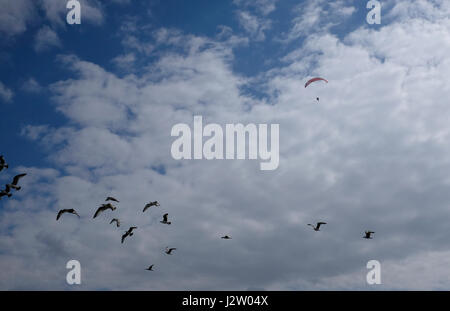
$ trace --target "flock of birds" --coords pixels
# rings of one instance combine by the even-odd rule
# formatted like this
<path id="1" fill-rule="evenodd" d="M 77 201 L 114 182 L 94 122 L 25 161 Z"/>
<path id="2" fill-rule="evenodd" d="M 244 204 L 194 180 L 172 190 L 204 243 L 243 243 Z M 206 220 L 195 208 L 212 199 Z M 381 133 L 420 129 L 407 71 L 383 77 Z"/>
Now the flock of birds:
<path id="1" fill-rule="evenodd" d="M 5 189 L 0 190 L 0 200 L 3 196 L 12 197 L 12 189 L 18 192 L 21 188 L 18 184 L 21 178 L 27 175 L 25 172 L 14 177 L 12 182 L 5 185 Z M 93 216 L 94 219 L 100 215 L 103 212 L 107 210 L 115 211 L 117 208 L 111 202 L 119 203 L 119 200 L 111 196 L 108 196 L 105 201 L 106 203 L 100 205 L 95 212 Z M 72 208 L 70 209 L 62 209 L 58 211 L 56 218 L 57 222 L 63 214 L 72 214 L 80 218 L 80 215 Z M 134 235 L 134 230 L 138 228 L 136 226 L 132 226 L 121 236 L 121 243 L 123 244 L 126 238 Z M 152 207 L 159 207 L 160 203 L 157 201 L 152 201 L 144 205 L 143 212 L 145 212 Z M 10 168 L 2 155 L 0 155 L 0 171 Z M 314 231 L 320 231 L 320 226 L 328 224 L 325 222 L 317 222 L 315 225 L 311 224 L 306 224 L 312 227 Z M 168 225 L 172 225 L 172 222 L 168 220 L 168 213 L 165 213 L 160 223 Z M 116 227 L 120 227 L 122 222 L 117 218 L 113 218 L 110 222 L 110 224 L 115 223 Z M 370 231 L 365 231 L 364 239 L 372 239 L 372 235 L 376 232 Z M 173 247 L 165 247 L 165 253 L 172 256 L 172 252 L 177 249 Z M 227 240 L 232 238 L 229 235 L 225 235 L 220 238 Z M 145 270 L 153 271 L 154 263 Z"/>
<path id="2" fill-rule="evenodd" d="M 12 194 L 12 189 L 16 190 L 14 191 L 19 191 L 21 188 L 18 184 L 21 178 L 22 178 L 28 174 L 23 173 L 23 174 L 16 175 L 11 183 L 7 183 L 4 188 L 6 189 L 0 190 L 0 199 L 4 196 L 10 197 L 14 194 Z M 8 169 L 10 167 L 9 166 L 6 162 L 3 155 L 0 155 L 0 172 L 4 169 Z"/>
<path id="3" fill-rule="evenodd" d="M 328 224 L 325 222 L 317 222 L 315 226 L 313 224 L 309 224 L 307 225 L 312 227 L 314 231 L 320 231 L 320 226 L 323 225 Z M 368 239 L 372 239 L 372 234 L 376 233 L 373 231 L 365 231 L 365 235 L 362 238 Z"/>
<path id="4" fill-rule="evenodd" d="M 102 213 L 107 210 L 115 211 L 118 208 L 111 203 L 112 202 L 120 203 L 120 201 L 114 197 L 108 196 L 105 201 L 106 203 L 100 205 L 95 212 L 93 216 L 94 219 Z M 71 214 L 75 215 L 80 218 L 80 215 L 73 209 L 61 209 L 57 215 L 56 220 L 59 220 L 63 214 Z M 121 243 L 123 244 L 126 238 L 134 235 L 134 230 L 138 228 L 136 226 L 132 226 L 121 236 Z M 159 208 L 160 204 L 158 201 L 153 201 L 146 204 L 143 209 L 143 212 L 145 212 L 150 208 L 154 206 Z M 165 213 L 160 223 L 168 225 L 172 225 L 172 222 L 168 220 L 168 213 Z M 114 223 L 117 227 L 121 227 L 121 222 L 119 218 L 114 218 L 110 221 L 110 225 Z M 165 247 L 165 253 L 172 256 L 172 252 L 177 249 L 172 247 L 173 248 Z M 154 264 L 152 264 L 145 270 L 153 271 Z"/>

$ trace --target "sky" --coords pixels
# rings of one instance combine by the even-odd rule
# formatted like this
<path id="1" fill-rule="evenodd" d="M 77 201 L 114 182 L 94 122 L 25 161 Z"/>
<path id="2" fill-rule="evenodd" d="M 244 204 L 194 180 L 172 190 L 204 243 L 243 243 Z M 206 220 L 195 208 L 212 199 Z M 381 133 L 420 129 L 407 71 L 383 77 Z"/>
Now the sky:
<path id="1" fill-rule="evenodd" d="M 450 189 L 450 114 L 448 77 L 450 73 L 450 2 L 446 0 L 381 0 L 381 24 L 367 24 L 366 0 L 306 1 L 276 0 L 193 1 L 81 0 L 81 25 L 66 24 L 66 0 L 0 0 L 0 151 L 10 166 L 0 172 L 0 183 L 5 184 L 17 173 L 28 173 L 20 182 L 23 189 L 0 201 L 0 290 L 448 290 L 450 286 L 450 245 L 448 241 Z M 279 124 L 279 166 L 276 170 L 261 171 L 258 160 L 175 160 L 171 154 L 171 128 L 180 122 L 192 126 L 194 116 L 202 115 L 204 124 Z M 81 285 L 68 285 L 66 262 L 73 259 L 81 263 Z M 368 285 L 366 262 L 377 259 L 381 265 L 381 285 Z M 107 211 L 93 220 L 95 210 L 111 194 L 120 200 L 115 211 Z M 73 207 L 82 218 L 67 214 L 56 222 L 58 210 Z M 122 245 L 119 238 L 130 225 L 139 227 Z M 162 206 L 141 213 L 146 202 L 158 200 Z M 317 82 L 304 89 L 305 82 L 316 76 L 327 78 L 328 83 Z M 320 221 L 328 222 L 316 233 L 306 224 Z M 158 223 L 166 212 L 173 224 L 169 226 Z M 372 240 L 363 240 L 364 230 L 376 231 Z M 114 216 L 121 219 L 120 229 L 108 223 Z M 166 246 L 178 248 L 171 257 L 163 252 Z M 154 263 L 153 273 L 144 269 Z M 227 233 L 232 240 L 219 239 Z"/>

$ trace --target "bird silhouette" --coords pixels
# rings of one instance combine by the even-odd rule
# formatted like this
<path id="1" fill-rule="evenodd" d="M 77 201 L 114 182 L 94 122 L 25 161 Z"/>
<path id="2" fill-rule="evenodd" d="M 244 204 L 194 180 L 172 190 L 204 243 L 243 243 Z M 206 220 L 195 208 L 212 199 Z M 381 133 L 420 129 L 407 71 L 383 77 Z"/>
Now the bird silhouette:
<path id="1" fill-rule="evenodd" d="M 161 221 L 160 222 L 164 224 L 170 225 L 172 223 L 168 221 L 168 213 L 167 213 L 163 215 L 163 220 Z"/>
<path id="2" fill-rule="evenodd" d="M 124 233 L 126 234 L 122 235 L 121 243 L 124 243 L 125 238 L 129 236 L 133 236 L 134 233 L 132 231 L 135 229 L 137 229 L 137 227 L 131 227 Z"/>
<path id="3" fill-rule="evenodd" d="M 119 202 L 116 198 L 112 197 L 108 196 L 110 197 L 107 197 L 105 201 L 113 201 L 119 203 Z"/>
<path id="4" fill-rule="evenodd" d="M 170 248 L 166 247 L 165 252 L 166 254 L 171 255 L 171 252 L 177 249 L 175 248 Z"/>
<path id="5" fill-rule="evenodd" d="M 319 222 L 315 225 L 317 226 L 311 225 L 313 224 L 308 224 L 308 226 L 310 226 L 316 231 L 320 231 L 320 226 L 328 223 L 324 222 Z"/>
<path id="6" fill-rule="evenodd" d="M 9 166 L 6 162 L 3 155 L 0 155 L 0 170 L 1 172 L 4 168 L 8 169 L 9 167 Z"/>
<path id="7" fill-rule="evenodd" d="M 116 218 L 113 218 L 110 223 L 111 224 L 114 222 L 116 222 L 116 226 L 119 227 L 120 227 L 120 220 Z"/>
<path id="8" fill-rule="evenodd" d="M 153 268 L 154 265 L 153 264 L 149 266 L 146 270 L 150 271 L 154 271 Z"/>
<path id="9" fill-rule="evenodd" d="M 372 231 L 365 231 L 365 236 L 363 236 L 363 238 L 368 239 L 372 239 L 371 234 L 372 234 L 376 233 Z"/>
<path id="10" fill-rule="evenodd" d="M 9 186 L 7 190 L 0 190 L 0 199 L 4 196 L 11 197 L 12 195 L 12 193 L 10 193 Z"/>
<path id="11" fill-rule="evenodd" d="M 159 201 L 153 201 L 155 202 L 150 202 L 146 204 L 143 210 L 144 213 L 148 208 L 149 208 L 153 206 L 159 206 L 161 205 L 157 202 Z"/>
<path id="12" fill-rule="evenodd" d="M 116 210 L 116 207 L 115 207 L 110 203 L 106 204 L 103 204 L 98 208 L 93 217 L 94 218 L 95 218 L 102 212 L 108 209 L 111 209 L 112 211 Z"/>
<path id="13" fill-rule="evenodd" d="M 68 213 L 73 214 L 79 217 L 77 218 L 81 218 L 80 217 L 77 212 L 73 209 L 63 209 L 59 211 L 57 215 L 56 220 L 60 220 L 59 219 L 64 213 Z"/>
<path id="14" fill-rule="evenodd" d="M 9 192 L 10 190 L 10 188 L 15 189 L 17 191 L 21 189 L 20 185 L 19 187 L 18 184 L 19 180 L 23 177 L 27 175 L 25 172 L 24 174 L 20 174 L 15 176 L 13 179 L 12 183 L 6 185 L 5 191 Z"/>
<path id="15" fill-rule="evenodd" d="M 224 236 L 222 236 L 221 239 L 230 239 L 232 238 L 227 235 Z"/>

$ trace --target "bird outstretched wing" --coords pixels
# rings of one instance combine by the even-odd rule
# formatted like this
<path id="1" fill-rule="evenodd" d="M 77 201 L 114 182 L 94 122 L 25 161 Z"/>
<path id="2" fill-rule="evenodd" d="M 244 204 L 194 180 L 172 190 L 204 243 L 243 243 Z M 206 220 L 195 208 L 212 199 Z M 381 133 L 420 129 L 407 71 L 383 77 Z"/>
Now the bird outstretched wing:
<path id="1" fill-rule="evenodd" d="M 119 203 L 119 202 L 116 198 L 112 197 L 107 197 L 105 201 L 114 201 Z"/>
<path id="2" fill-rule="evenodd" d="M 119 227 L 120 227 L 120 223 L 119 219 L 115 218 L 113 218 L 110 223 L 111 224 L 114 222 L 116 222 L 116 226 Z"/>
<path id="3" fill-rule="evenodd" d="M 100 206 L 95 213 L 93 217 L 94 218 L 96 218 L 105 208 L 104 206 Z"/>
<path id="4" fill-rule="evenodd" d="M 20 174 L 15 176 L 13 179 L 12 185 L 15 185 L 16 186 L 21 178 L 27 175 L 25 172 L 24 174 Z"/>
<path id="5" fill-rule="evenodd" d="M 66 210 L 60 210 L 57 215 L 56 220 L 60 220 L 58 219 L 60 218 L 62 214 L 66 212 Z"/>

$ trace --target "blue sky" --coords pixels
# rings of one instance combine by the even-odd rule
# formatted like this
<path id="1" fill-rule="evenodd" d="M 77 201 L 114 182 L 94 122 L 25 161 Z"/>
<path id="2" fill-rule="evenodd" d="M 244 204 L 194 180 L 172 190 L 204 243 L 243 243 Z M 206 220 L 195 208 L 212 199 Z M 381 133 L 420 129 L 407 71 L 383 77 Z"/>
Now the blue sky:
<path id="1" fill-rule="evenodd" d="M 366 0 L 296 1 L 287 0 L 183 1 L 83 0 L 81 25 L 66 25 L 66 0 L 0 0 L 0 105 L 2 112 L 0 154 L 4 154 L 11 168 L 0 172 L 0 181 L 4 182 L 16 173 L 27 171 L 22 190 L 0 201 L 0 269 L 7 272 L 0 277 L 0 289 L 73 289 L 65 284 L 65 263 L 71 259 L 80 260 L 85 277 L 80 289 L 216 289 L 221 290 L 236 289 L 448 289 L 449 248 L 446 241 L 449 163 L 448 88 L 450 33 L 450 4 L 443 0 L 386 0 L 382 1 L 382 24 L 370 26 L 366 21 Z M 170 156 L 171 128 L 178 123 L 192 124 L 194 115 L 203 115 L 204 122 L 280 124 L 280 168 L 262 173 L 257 162 L 248 160 L 177 161 Z M 93 221 L 91 215 L 108 194 L 121 199 L 116 213 L 125 225 L 138 225 L 138 233 L 122 248 L 119 242 L 123 230 L 110 227 L 108 212 Z M 365 284 L 366 263 L 373 258 L 382 262 L 383 284 L 375 288 Z M 82 216 L 79 221 L 69 216 L 55 223 L 56 212 L 62 208 L 75 208 Z M 151 200 L 159 200 L 162 206 L 142 217 L 142 205 Z M 302 87 L 311 76 L 324 76 L 330 83 Z M 305 224 L 322 220 L 329 224 L 320 232 L 314 232 Z M 158 267 L 150 282 L 140 269 L 153 263 Z M 159 224 L 160 217 L 167 211 L 175 223 L 169 227 Z M 367 241 L 360 238 L 365 230 L 376 231 L 375 240 Z M 169 258 L 162 251 L 166 245 L 177 247 L 177 253 Z M 217 238 L 226 233 L 234 237 L 229 242 Z M 33 261 L 35 269 L 27 269 Z"/>
<path id="2" fill-rule="evenodd" d="M 1 81 L 12 89 L 19 89 L 28 79 L 32 78 L 45 86 L 71 75 L 60 66 L 57 60 L 59 54 L 73 54 L 84 60 L 93 62 L 112 72 L 122 75 L 127 73 L 118 69 L 111 61 L 117 55 L 125 51 L 118 33 L 125 22 L 135 22 L 146 29 L 136 34 L 138 38 L 151 42 L 150 33 L 162 28 L 179 30 L 185 33 L 199 36 L 214 37 L 220 32 L 222 27 L 230 27 L 235 33 L 245 35 L 245 31 L 239 21 L 238 15 L 242 6 L 251 14 L 260 15 L 261 5 L 240 6 L 239 2 L 225 1 L 218 2 L 206 1 L 197 1 L 190 3 L 182 1 L 136 1 L 132 3 L 91 2 L 102 12 L 102 23 L 83 20 L 82 26 L 59 25 L 61 21 L 46 20 L 42 7 L 38 9 L 34 19 L 30 20 L 25 31 L 18 36 L 9 36 L 6 31 L 2 44 Z M 6 136 L 2 143 L 8 151 L 8 155 L 24 165 L 42 165 L 45 154 L 18 134 L 25 124 L 47 124 L 59 126 L 68 121 L 61 114 L 56 112 L 51 102 L 50 93 L 39 93 L 14 92 L 14 101 L 21 105 L 4 105 L 3 110 L 9 117 L 2 122 L 0 131 L 17 134 Z M 271 26 L 263 32 L 268 40 L 250 40 L 247 44 L 236 47 L 231 65 L 235 72 L 250 77 L 280 65 L 279 59 L 302 44 L 303 37 L 284 44 L 279 44 L 280 34 L 287 34 L 292 26 L 292 22 L 297 10 L 307 5 L 299 1 L 276 2 L 276 9 L 269 13 Z M 354 5 L 355 12 L 350 19 L 337 23 L 330 32 L 341 37 L 354 28 L 365 24 L 365 16 L 368 12 L 364 2 Z M 44 24 L 57 31 L 60 47 L 51 47 L 39 53 L 32 47 L 37 32 Z M 148 65 L 155 60 L 154 55 L 147 55 L 141 62 Z M 310 31 L 321 31 L 320 25 Z M 59 18 L 64 19 L 64 12 L 60 12 Z M 262 95 L 256 89 L 254 96 Z M 324 18 L 323 23 L 329 22 Z"/>

